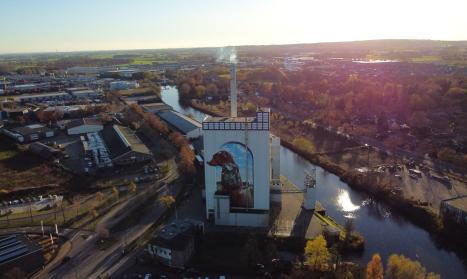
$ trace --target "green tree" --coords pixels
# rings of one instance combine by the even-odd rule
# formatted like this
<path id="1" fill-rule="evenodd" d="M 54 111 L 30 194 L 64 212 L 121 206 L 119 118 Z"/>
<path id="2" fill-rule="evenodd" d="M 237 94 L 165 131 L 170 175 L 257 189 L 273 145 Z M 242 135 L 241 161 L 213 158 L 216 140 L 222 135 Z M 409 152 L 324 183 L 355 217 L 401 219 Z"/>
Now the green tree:
<path id="1" fill-rule="evenodd" d="M 309 266 L 313 270 L 319 271 L 323 271 L 327 269 L 330 261 L 331 257 L 330 253 L 327 247 L 327 243 L 325 239 L 321 234 L 319 236 L 312 240 L 307 241 L 305 248 L 305 265 Z"/>
<path id="2" fill-rule="evenodd" d="M 366 279 L 383 279 L 384 275 L 384 271 L 380 255 L 377 253 L 372 256 L 372 259 L 368 262 L 366 270 Z"/>

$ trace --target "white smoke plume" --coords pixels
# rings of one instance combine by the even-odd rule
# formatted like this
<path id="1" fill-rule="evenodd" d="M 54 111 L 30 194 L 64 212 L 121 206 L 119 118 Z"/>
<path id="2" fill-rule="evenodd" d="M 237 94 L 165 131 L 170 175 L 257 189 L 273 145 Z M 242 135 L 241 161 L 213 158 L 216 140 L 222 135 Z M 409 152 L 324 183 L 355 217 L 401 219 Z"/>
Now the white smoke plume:
<path id="1" fill-rule="evenodd" d="M 229 47 L 220 47 L 218 51 L 217 62 L 232 63 L 236 63 L 238 62 L 237 57 L 237 55 L 235 47 L 231 46 L 227 46 Z"/>

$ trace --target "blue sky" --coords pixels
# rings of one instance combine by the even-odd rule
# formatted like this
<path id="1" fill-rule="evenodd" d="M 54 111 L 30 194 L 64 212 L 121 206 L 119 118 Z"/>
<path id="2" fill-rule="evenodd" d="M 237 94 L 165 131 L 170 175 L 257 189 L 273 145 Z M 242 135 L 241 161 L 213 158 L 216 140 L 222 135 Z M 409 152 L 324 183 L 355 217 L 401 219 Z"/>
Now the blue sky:
<path id="1" fill-rule="evenodd" d="M 1 0 L 0 5 L 0 53 L 24 52 L 61 51 L 191 47 L 260 44 L 307 43 L 327 41 L 341 41 L 371 39 L 400 38 L 456 40 L 467 40 L 467 1 L 463 0 L 424 1 L 420 0 L 294 0 L 235 0 L 229 1 L 213 0 L 62 0 Z"/>

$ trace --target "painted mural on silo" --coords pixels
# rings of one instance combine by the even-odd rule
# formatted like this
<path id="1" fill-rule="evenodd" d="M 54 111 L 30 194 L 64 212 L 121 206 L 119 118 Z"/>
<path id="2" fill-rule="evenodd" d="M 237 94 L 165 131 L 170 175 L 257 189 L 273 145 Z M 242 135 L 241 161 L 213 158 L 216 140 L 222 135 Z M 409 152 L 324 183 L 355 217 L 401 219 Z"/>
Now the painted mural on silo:
<path id="1" fill-rule="evenodd" d="M 222 194 L 229 195 L 230 199 L 231 207 L 248 208 L 254 208 L 254 199 L 253 195 L 254 191 L 254 173 L 253 156 L 251 151 L 244 144 L 235 142 L 230 142 L 223 145 L 219 151 L 214 154 L 208 164 L 216 168 L 216 177 L 218 177 L 217 186 L 217 193 Z"/>

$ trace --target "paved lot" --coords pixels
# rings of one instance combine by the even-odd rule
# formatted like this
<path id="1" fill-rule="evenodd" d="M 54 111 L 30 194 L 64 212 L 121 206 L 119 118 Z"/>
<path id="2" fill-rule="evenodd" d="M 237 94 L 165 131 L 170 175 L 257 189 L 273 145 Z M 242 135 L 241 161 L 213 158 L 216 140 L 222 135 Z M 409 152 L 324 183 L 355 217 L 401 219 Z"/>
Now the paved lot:
<path id="1" fill-rule="evenodd" d="M 84 151 L 80 139 L 80 135 L 67 135 L 64 131 L 60 131 L 57 136 L 50 138 L 42 140 L 43 143 L 52 141 L 61 146 L 65 149 L 65 153 L 67 154 L 68 158 L 63 158 L 62 161 L 63 165 L 68 168 L 75 172 L 80 173 L 84 173 L 84 168 L 86 167 L 86 163 L 84 160 Z"/>

